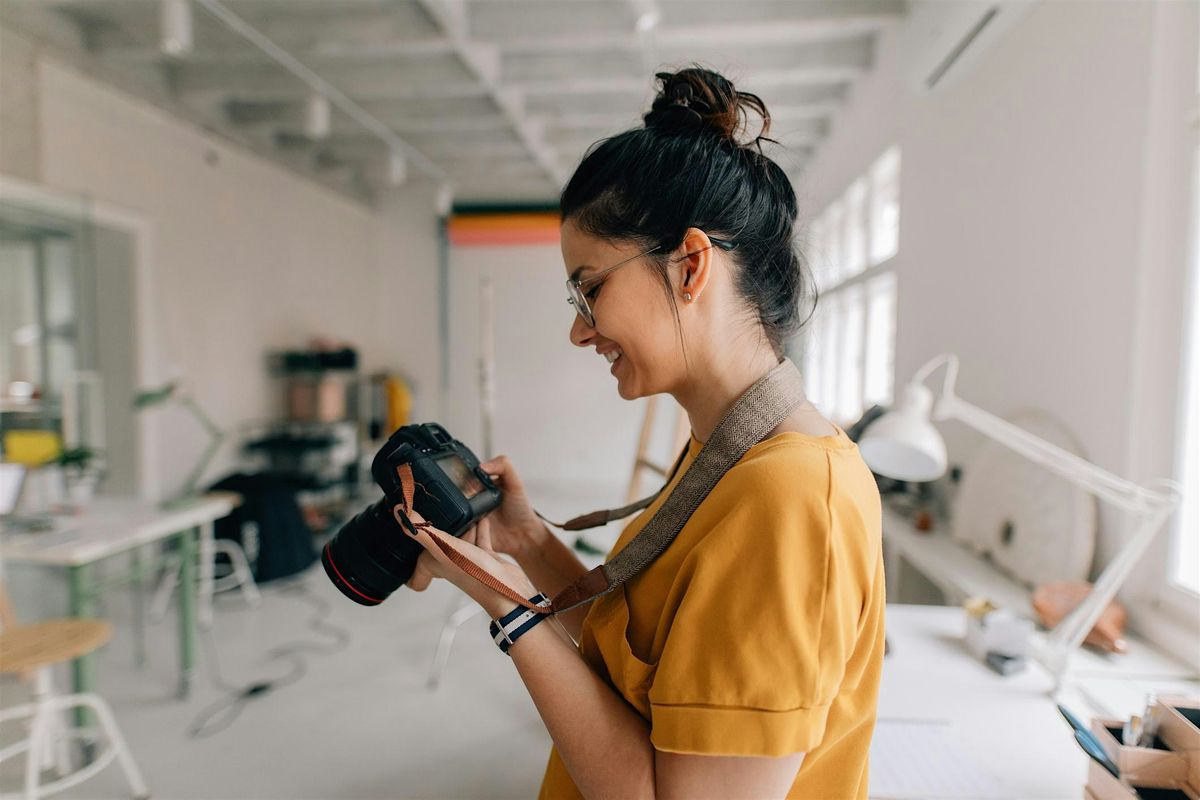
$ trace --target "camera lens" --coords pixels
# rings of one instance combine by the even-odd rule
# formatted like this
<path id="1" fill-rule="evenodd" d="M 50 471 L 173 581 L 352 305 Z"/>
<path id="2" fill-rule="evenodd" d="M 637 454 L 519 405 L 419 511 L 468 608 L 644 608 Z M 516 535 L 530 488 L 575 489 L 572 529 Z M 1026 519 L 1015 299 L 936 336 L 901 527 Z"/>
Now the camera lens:
<path id="1" fill-rule="evenodd" d="M 386 497 L 350 519 L 323 548 L 321 560 L 328 577 L 342 593 L 355 602 L 369 606 L 377 605 L 410 579 L 423 547 L 403 530 L 393 515 L 390 501 Z"/>

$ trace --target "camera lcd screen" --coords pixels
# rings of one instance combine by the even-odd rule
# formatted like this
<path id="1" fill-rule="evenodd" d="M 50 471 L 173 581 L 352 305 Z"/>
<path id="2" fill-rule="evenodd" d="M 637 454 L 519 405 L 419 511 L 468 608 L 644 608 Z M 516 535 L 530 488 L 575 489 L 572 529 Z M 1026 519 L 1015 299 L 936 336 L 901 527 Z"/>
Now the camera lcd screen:
<path id="1" fill-rule="evenodd" d="M 485 489 L 480 482 L 472 473 L 465 462 L 455 454 L 448 454 L 436 459 L 437 464 L 462 492 L 466 499 L 470 499 Z"/>

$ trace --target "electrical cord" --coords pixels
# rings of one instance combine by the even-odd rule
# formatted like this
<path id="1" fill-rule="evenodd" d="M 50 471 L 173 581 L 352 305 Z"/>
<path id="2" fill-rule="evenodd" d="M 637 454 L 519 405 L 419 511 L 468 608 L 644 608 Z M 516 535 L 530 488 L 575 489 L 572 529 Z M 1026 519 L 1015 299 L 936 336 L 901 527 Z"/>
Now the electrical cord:
<path id="1" fill-rule="evenodd" d="M 330 639 L 327 643 L 299 640 L 285 643 L 266 652 L 268 661 L 287 660 L 292 667 L 285 675 L 240 686 L 232 684 L 225 679 L 221 670 L 216 641 L 210 629 L 205 630 L 202 643 L 214 688 L 224 692 L 224 696 L 202 710 L 188 729 L 189 738 L 207 738 L 228 728 L 238 717 L 248 701 L 300 681 L 307 673 L 306 654 L 327 655 L 341 651 L 351 640 L 349 631 L 325 621 L 331 606 L 327 601 L 311 593 L 302 576 L 264 589 L 264 593 L 286 593 L 301 600 L 314 609 L 314 613 L 308 620 L 307 629 Z"/>

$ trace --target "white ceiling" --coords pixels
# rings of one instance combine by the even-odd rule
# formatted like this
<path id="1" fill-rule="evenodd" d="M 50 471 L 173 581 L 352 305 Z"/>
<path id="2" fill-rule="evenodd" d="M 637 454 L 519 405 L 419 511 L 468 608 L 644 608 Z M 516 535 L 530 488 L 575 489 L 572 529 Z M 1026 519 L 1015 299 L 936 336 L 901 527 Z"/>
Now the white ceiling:
<path id="1" fill-rule="evenodd" d="M 742 89 L 760 94 L 774 118 L 772 132 L 784 148 L 773 153 L 793 175 L 813 156 L 853 82 L 871 69 L 878 32 L 901 21 L 906 11 L 904 0 L 191 0 L 192 47 L 179 55 L 166 55 L 162 45 L 163 0 L 0 0 L 0 22 L 38 37 L 102 77 L 337 188 L 368 199 L 387 185 L 391 151 L 404 151 L 409 179 L 448 179 L 459 202 L 551 202 L 590 143 L 637 124 L 653 95 L 653 72 L 697 62 L 724 72 Z M 315 138 L 305 133 L 305 111 L 314 78 L 335 96 L 329 133 Z M 239 18 L 307 70 L 308 84 L 228 24 Z"/>

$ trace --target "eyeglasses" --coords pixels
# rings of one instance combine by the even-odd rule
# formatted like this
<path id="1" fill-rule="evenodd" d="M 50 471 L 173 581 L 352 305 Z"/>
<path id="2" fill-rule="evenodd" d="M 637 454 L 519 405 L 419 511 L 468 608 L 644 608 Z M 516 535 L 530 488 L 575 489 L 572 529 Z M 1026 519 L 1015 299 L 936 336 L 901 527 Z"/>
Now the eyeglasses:
<path id="1" fill-rule="evenodd" d="M 566 283 L 568 290 L 568 302 L 575 307 L 577 312 L 589 327 L 595 328 L 596 324 L 595 316 L 584 290 L 584 285 L 590 285 L 612 272 L 642 257 L 658 251 L 661 246 L 656 246 L 648 250 L 635 255 L 584 279 L 574 278 L 568 279 Z M 736 243 L 727 240 L 709 237 L 711 245 L 728 252 L 734 249 Z M 674 261 L 680 260 L 711 248 L 704 249 L 683 255 Z"/>

